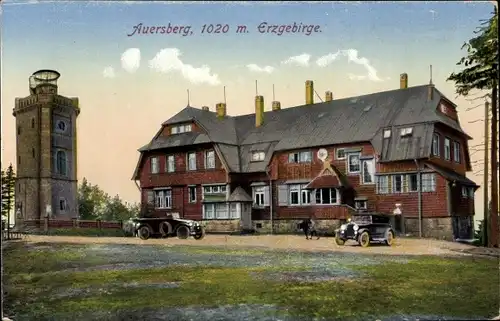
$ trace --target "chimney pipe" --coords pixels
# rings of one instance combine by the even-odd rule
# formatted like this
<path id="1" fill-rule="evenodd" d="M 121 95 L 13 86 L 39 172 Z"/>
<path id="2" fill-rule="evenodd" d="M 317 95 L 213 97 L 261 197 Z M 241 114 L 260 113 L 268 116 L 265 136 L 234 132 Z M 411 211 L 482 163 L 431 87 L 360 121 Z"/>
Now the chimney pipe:
<path id="1" fill-rule="evenodd" d="M 209 111 L 209 107 L 207 106 L 202 106 L 202 108 L 200 108 L 204 111 Z"/>
<path id="2" fill-rule="evenodd" d="M 311 80 L 307 80 L 305 84 L 306 90 L 306 104 L 314 104 L 314 90 L 313 81 Z"/>
<path id="3" fill-rule="evenodd" d="M 408 88 L 408 75 L 406 73 L 402 73 L 400 76 L 400 89 L 404 89 Z"/>
<path id="4" fill-rule="evenodd" d="M 264 97 L 262 96 L 256 96 L 255 99 L 255 117 L 256 127 L 260 127 L 263 123 L 264 119 Z"/>
<path id="5" fill-rule="evenodd" d="M 226 115 L 226 104 L 224 103 L 220 103 L 216 104 L 216 113 L 218 118 L 224 118 Z"/>
<path id="6" fill-rule="evenodd" d="M 328 102 L 333 100 L 333 93 L 330 91 L 326 91 L 325 94 L 325 102 Z"/>
<path id="7" fill-rule="evenodd" d="M 433 100 L 434 86 L 435 88 L 434 84 L 430 83 L 428 86 L 428 100 L 431 101 Z"/>
<path id="8" fill-rule="evenodd" d="M 273 101 L 272 104 L 272 109 L 273 111 L 278 110 L 282 109 L 281 108 L 281 105 L 279 101 Z"/>

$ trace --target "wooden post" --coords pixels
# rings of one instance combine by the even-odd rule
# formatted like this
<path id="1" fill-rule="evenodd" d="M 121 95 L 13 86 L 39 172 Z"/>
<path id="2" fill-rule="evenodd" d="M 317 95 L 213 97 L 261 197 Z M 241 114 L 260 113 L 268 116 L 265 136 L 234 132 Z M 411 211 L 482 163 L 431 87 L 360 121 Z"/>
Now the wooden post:
<path id="1" fill-rule="evenodd" d="M 97 228 L 100 229 L 101 229 L 101 220 L 99 219 L 96 220 Z"/>
<path id="2" fill-rule="evenodd" d="M 484 181 L 483 186 L 484 196 L 483 198 L 484 202 L 483 207 L 484 205 L 483 236 L 482 234 L 484 247 L 488 246 L 488 242 L 489 210 L 489 188 L 488 190 L 489 184 L 489 138 L 490 138 L 489 131 L 489 111 L 490 105 L 487 100 L 485 103 L 484 138 L 485 141 L 484 146 Z"/>
<path id="3" fill-rule="evenodd" d="M 491 128 L 491 169 L 492 173 L 491 178 L 491 212 L 489 216 L 489 247 L 498 247 L 498 179 L 497 172 L 498 168 L 497 159 L 497 151 L 498 147 L 497 143 L 498 109 L 497 103 L 498 101 L 498 93 L 497 82 L 494 81 L 492 93 L 492 102 L 491 107 L 492 111 Z"/>
<path id="4" fill-rule="evenodd" d="M 45 216 L 44 221 L 44 231 L 47 232 L 49 231 L 49 216 Z"/>

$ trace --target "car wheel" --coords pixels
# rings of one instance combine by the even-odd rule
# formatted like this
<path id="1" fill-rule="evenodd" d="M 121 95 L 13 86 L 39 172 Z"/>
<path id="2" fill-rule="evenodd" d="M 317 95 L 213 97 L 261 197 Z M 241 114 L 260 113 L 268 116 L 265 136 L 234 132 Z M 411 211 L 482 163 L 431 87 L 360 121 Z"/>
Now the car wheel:
<path id="1" fill-rule="evenodd" d="M 164 237 L 168 237 L 172 230 L 172 227 L 170 223 L 168 222 L 162 222 L 160 225 L 160 232 L 163 238 Z"/>
<path id="2" fill-rule="evenodd" d="M 138 229 L 138 234 L 140 238 L 140 239 L 145 240 L 149 239 L 151 235 L 151 231 L 149 227 L 147 226 L 143 226 Z"/>
<path id="3" fill-rule="evenodd" d="M 335 243 L 340 246 L 343 246 L 345 244 L 345 240 L 341 238 L 340 237 L 338 234 L 336 234 L 335 239 Z"/>
<path id="4" fill-rule="evenodd" d="M 370 244 L 370 238 L 369 233 L 365 231 L 360 234 L 358 238 L 358 243 L 363 247 L 368 247 Z"/>
<path id="5" fill-rule="evenodd" d="M 193 236 L 195 240 L 200 240 L 204 238 L 205 236 L 205 230 L 203 229 L 202 228 L 200 233 Z"/>
<path id="6" fill-rule="evenodd" d="M 183 225 L 179 227 L 178 227 L 176 231 L 177 237 L 180 239 L 187 239 L 189 237 L 190 231 L 190 230 L 187 226 Z"/>
<path id="7" fill-rule="evenodd" d="M 392 246 L 392 245 L 394 241 L 394 235 L 393 231 L 388 231 L 386 238 L 386 242 L 385 240 L 386 245 L 391 246 Z"/>

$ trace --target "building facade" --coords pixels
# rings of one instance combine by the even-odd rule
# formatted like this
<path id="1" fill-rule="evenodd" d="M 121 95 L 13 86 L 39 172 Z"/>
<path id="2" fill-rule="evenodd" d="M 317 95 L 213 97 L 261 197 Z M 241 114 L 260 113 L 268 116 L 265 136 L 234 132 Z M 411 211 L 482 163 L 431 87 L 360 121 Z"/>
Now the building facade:
<path id="1" fill-rule="evenodd" d="M 60 75 L 57 71 L 49 70 L 41 70 L 34 73 L 29 80 L 30 95 L 23 98 L 16 98 L 13 114 L 16 119 L 16 134 L 17 174 L 15 199 L 16 209 L 16 225 L 18 221 L 31 220 L 40 220 L 47 216 L 59 219 L 70 219 L 78 216 L 77 187 L 77 171 L 76 120 L 79 113 L 78 98 L 70 98 L 59 95 L 57 81 Z"/>
<path id="2" fill-rule="evenodd" d="M 140 149 L 140 157 L 132 180 L 139 181 L 143 206 L 150 209 L 146 215 L 162 216 L 169 212 L 177 212 L 184 217 L 203 221 L 209 230 L 230 231 L 245 229 L 264 231 L 289 232 L 296 231 L 298 220 L 315 215 L 324 229 L 333 229 L 356 212 L 374 212 L 394 215 L 396 226 L 401 232 L 432 237 L 447 238 L 469 237 L 473 231 L 474 193 L 478 186 L 465 175 L 471 168 L 468 147 L 469 136 L 461 128 L 455 105 L 432 85 L 408 87 L 408 75 L 402 74 L 399 89 L 355 97 L 335 99 L 330 91 L 326 93 L 325 102 L 313 103 L 314 83 L 307 80 L 305 105 L 281 109 L 280 102 L 272 102 L 272 111 L 264 112 L 264 97 L 255 97 L 255 115 L 227 116 L 225 103 L 217 104 L 214 113 L 204 106 L 200 109 L 188 106 L 163 124 L 151 142 Z"/>

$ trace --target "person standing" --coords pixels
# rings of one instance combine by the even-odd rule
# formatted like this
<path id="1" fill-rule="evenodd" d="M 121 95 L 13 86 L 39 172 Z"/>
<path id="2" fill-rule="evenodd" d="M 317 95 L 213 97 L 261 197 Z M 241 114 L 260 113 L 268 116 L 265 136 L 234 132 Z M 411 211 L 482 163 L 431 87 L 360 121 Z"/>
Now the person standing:
<path id="1" fill-rule="evenodd" d="M 310 221 L 309 219 L 310 225 L 309 223 L 310 236 L 312 240 L 313 235 L 315 235 L 317 240 L 318 238 L 319 240 L 319 236 L 316 229 L 316 221 L 314 217 L 315 216 L 311 216 Z"/>

